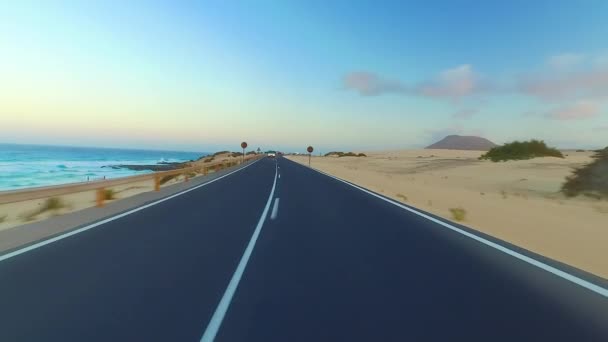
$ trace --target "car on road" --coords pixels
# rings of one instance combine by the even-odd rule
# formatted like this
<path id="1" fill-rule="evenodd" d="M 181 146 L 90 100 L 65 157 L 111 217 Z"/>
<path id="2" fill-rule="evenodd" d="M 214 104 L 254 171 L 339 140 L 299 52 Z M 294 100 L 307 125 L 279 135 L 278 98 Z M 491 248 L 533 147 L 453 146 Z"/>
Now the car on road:
<path id="1" fill-rule="evenodd" d="M 267 156 L 272 158 L 276 157 L 276 154 L 273 152 L 269 152 L 267 155 Z"/>

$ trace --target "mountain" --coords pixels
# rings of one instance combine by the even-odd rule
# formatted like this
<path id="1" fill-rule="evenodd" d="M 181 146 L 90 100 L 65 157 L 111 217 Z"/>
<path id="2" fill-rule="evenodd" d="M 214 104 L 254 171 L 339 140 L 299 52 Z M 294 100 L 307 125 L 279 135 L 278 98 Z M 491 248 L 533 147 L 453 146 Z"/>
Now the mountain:
<path id="1" fill-rule="evenodd" d="M 449 135 L 443 139 L 425 148 L 428 149 L 441 149 L 464 150 L 472 150 L 485 151 L 489 150 L 497 145 L 490 141 L 484 138 L 475 136 L 469 136 Z"/>

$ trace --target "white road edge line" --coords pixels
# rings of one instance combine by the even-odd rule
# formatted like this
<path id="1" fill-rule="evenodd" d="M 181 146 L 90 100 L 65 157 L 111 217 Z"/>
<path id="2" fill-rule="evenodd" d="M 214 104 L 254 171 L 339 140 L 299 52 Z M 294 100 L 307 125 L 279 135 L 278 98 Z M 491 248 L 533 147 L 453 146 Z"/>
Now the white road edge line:
<path id="1" fill-rule="evenodd" d="M 276 186 L 278 171 L 278 166 L 275 170 L 274 182 L 265 207 L 263 211 L 252 236 L 230 281 L 218 305 L 201 338 L 200 342 L 213 342 L 220 328 L 243 274 L 261 231 L 271 205 Z"/>
<path id="2" fill-rule="evenodd" d="M 273 210 L 272 211 L 271 216 L 271 220 L 275 220 L 278 214 L 278 212 L 279 202 L 280 198 L 276 198 L 274 202 Z"/>
<path id="3" fill-rule="evenodd" d="M 316 169 L 313 170 L 344 183 L 360 190 L 364 192 L 422 217 L 440 225 L 477 241 L 507 254 L 520 260 L 544 270 L 596 293 L 600 295 L 608 298 L 608 289 L 602 287 L 563 271 L 554 267 L 498 244 L 466 231 L 430 216 L 411 208 L 381 196 L 361 187 L 339 178 Z"/>
<path id="4" fill-rule="evenodd" d="M 28 246 L 0 256 L 0 262 L 16 256 L 63 239 L 80 233 L 118 219 L 142 210 L 184 194 L 205 186 L 240 171 L 245 169 L 261 160 L 261 159 L 250 164 L 207 182 L 153 202 L 136 208 L 115 216 L 97 222 L 71 231 L 60 235 Z"/>

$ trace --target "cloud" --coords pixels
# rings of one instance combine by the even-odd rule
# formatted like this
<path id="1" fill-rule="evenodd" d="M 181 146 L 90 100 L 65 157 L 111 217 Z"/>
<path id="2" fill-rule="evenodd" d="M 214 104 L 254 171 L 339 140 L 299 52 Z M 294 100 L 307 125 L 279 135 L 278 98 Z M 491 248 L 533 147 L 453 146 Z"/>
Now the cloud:
<path id="1" fill-rule="evenodd" d="M 368 71 L 362 71 L 352 72 L 346 75 L 343 79 L 343 84 L 346 89 L 353 90 L 364 96 L 371 96 L 394 93 L 403 95 L 442 98 L 446 98 L 457 101 L 461 98 L 472 95 L 483 89 L 480 84 L 478 75 L 474 72 L 471 65 L 465 64 L 440 72 L 438 76 L 433 79 L 424 81 L 416 85 L 408 85 L 396 80 L 388 79 Z"/>
<path id="2" fill-rule="evenodd" d="M 479 110 L 477 109 L 463 109 L 456 112 L 452 115 L 452 118 L 457 119 L 469 119 L 479 112 Z"/>
<path id="3" fill-rule="evenodd" d="M 383 78 L 374 73 L 363 71 L 358 71 L 347 74 L 344 78 L 343 81 L 345 88 L 359 92 L 360 95 L 367 96 L 373 96 L 390 93 L 402 93 L 405 91 L 405 87 L 400 82 Z"/>
<path id="4" fill-rule="evenodd" d="M 597 70 L 590 70 L 560 74 L 548 75 L 540 75 L 531 77 L 521 80 L 519 87 L 521 91 L 525 94 L 547 100 L 561 100 L 569 98 L 574 98 L 582 96 L 587 97 L 608 97 L 608 68 Z"/>
<path id="5" fill-rule="evenodd" d="M 562 54 L 554 55 L 548 58 L 548 62 L 549 66 L 555 69 L 565 69 L 573 67 L 581 64 L 585 61 L 586 57 L 584 54 L 572 53 L 564 53 Z"/>
<path id="6" fill-rule="evenodd" d="M 527 74 L 519 78 L 517 88 L 520 93 L 530 96 L 549 101 L 555 101 L 570 100 L 584 98 L 608 98 L 608 54 L 587 55 L 574 53 L 568 53 L 552 56 L 548 59 L 548 63 L 551 69 L 540 72 Z"/>
<path id="7" fill-rule="evenodd" d="M 576 120 L 587 119 L 595 117 L 599 114 L 600 107 L 596 103 L 589 101 L 578 101 L 577 103 L 570 105 L 559 107 L 552 110 L 547 113 L 546 117 L 557 120 Z"/>
<path id="8" fill-rule="evenodd" d="M 456 99 L 473 94 L 477 89 L 477 77 L 470 65 L 466 64 L 454 68 L 443 71 L 435 81 L 424 83 L 416 87 L 418 94 L 431 97 L 444 97 Z"/>

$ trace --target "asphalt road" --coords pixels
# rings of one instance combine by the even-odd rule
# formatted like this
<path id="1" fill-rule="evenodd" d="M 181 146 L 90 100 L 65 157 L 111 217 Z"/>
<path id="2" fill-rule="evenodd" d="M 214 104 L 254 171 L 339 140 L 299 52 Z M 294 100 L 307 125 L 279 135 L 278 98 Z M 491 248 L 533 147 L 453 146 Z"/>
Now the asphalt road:
<path id="1" fill-rule="evenodd" d="M 266 159 L 207 185 L 57 241 L 0 258 L 0 341 L 254 341 L 608 341 L 608 301 L 603 284 L 591 291 L 586 280 L 542 268 L 356 188 L 285 159 Z"/>

